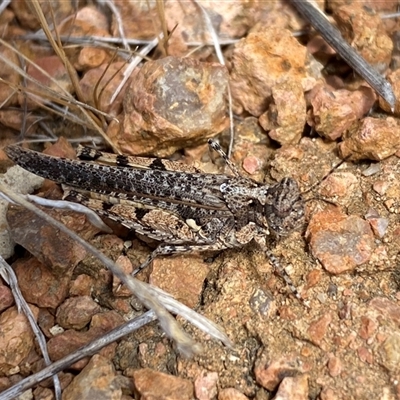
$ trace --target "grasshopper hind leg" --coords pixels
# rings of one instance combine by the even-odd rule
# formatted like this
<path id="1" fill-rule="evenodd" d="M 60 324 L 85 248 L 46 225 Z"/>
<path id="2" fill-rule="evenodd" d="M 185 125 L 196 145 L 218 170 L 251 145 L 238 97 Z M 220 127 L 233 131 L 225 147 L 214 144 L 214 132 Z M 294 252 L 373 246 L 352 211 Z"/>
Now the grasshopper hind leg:
<path id="1" fill-rule="evenodd" d="M 297 299 L 309 309 L 309 305 L 301 295 L 294 284 L 293 283 L 290 277 L 280 263 L 277 257 L 274 256 L 270 250 L 266 250 L 265 252 L 275 272 L 275 273 L 281 277 Z"/>
<path id="2" fill-rule="evenodd" d="M 154 259 L 160 256 L 164 256 L 168 255 L 188 253 L 193 252 L 216 251 L 225 249 L 226 247 L 222 242 L 216 241 L 210 244 L 194 245 L 190 244 L 186 245 L 170 245 L 160 244 L 146 259 L 142 264 L 131 273 L 132 276 L 134 276 L 149 265 Z"/>

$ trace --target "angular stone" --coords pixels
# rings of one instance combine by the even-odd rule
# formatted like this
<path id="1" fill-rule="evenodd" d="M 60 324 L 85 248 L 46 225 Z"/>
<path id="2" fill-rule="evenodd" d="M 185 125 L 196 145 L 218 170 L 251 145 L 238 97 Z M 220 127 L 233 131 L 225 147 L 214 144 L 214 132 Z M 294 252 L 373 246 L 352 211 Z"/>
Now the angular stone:
<path id="1" fill-rule="evenodd" d="M 122 391 L 119 385 L 118 386 L 117 376 L 112 362 L 99 355 L 94 355 L 84 369 L 76 376 L 68 387 L 63 391 L 63 400 L 73 400 L 77 399 L 84 400 L 103 399 L 120 400 L 122 396 Z"/>
<path id="2" fill-rule="evenodd" d="M 76 297 L 71 297 L 66 300 L 58 307 L 56 317 L 56 322 L 62 327 L 66 329 L 81 329 L 87 325 L 90 321 L 93 315 L 100 312 L 101 309 L 99 305 L 88 296 L 80 296 Z"/>
<path id="3" fill-rule="evenodd" d="M 141 398 L 146 399 L 168 400 L 172 399 L 187 400 L 193 399 L 194 393 L 193 384 L 187 380 L 160 372 L 149 369 L 134 370 L 132 376 L 134 385 Z"/>
<path id="4" fill-rule="evenodd" d="M 117 129 L 110 126 L 109 135 L 112 141 L 118 144 L 121 150 L 128 154 L 152 154 L 162 157 L 170 155 L 180 148 L 194 146 L 204 142 L 208 138 L 212 138 L 228 126 L 228 120 L 226 116 L 227 108 L 225 99 L 228 82 L 228 73 L 226 67 L 216 63 L 205 63 L 189 58 L 164 57 L 158 60 L 146 62 L 131 82 L 130 86 L 125 96 L 123 114 L 118 118 L 123 120 L 121 125 Z"/>
<path id="5" fill-rule="evenodd" d="M 15 372 L 14 368 L 18 367 L 21 362 L 27 357 L 34 346 L 34 335 L 26 316 L 22 313 L 19 313 L 15 306 L 4 311 L 0 316 L 0 375 L 9 375 L 12 370 L 14 374 Z M 34 306 L 30 306 L 32 313 L 37 320 L 38 312 L 39 310 Z"/>
<path id="6" fill-rule="evenodd" d="M 374 238 L 369 223 L 357 216 L 348 216 L 336 210 L 317 212 L 312 217 L 308 226 L 306 234 L 307 239 L 310 243 L 310 247 L 314 256 L 319 259 L 326 270 L 333 274 L 338 274 L 352 270 L 358 266 L 368 261 L 372 254 L 374 247 Z"/>

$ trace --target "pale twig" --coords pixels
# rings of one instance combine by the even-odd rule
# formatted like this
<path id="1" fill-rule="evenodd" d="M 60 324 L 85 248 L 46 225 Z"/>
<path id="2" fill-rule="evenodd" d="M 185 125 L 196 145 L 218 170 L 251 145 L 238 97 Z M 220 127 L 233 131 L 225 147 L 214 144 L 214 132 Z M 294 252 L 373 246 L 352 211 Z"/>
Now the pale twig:
<path id="1" fill-rule="evenodd" d="M 35 115 L 33 112 L 32 115 L 35 119 L 27 126 L 26 133 L 29 133 L 34 126 L 37 125 L 44 131 L 48 134 L 49 138 L 53 138 L 53 140 L 56 136 L 53 132 L 46 124 L 46 117 L 44 116 Z"/>
<path id="2" fill-rule="evenodd" d="M 74 36 L 74 37 L 63 35 L 59 35 L 62 42 L 75 44 L 88 45 L 92 46 L 98 44 L 102 44 L 106 43 L 113 44 L 122 44 L 122 39 L 120 38 L 95 36 Z M 16 36 L 16 39 L 33 40 L 47 40 L 47 38 L 43 32 L 37 32 L 35 33 L 27 33 L 20 36 Z M 146 45 L 151 43 L 153 41 L 149 40 L 133 39 L 126 38 L 127 43 L 134 46 L 141 45 Z"/>
<path id="3" fill-rule="evenodd" d="M 381 19 L 387 19 L 396 18 L 400 17 L 400 12 L 393 12 L 395 13 L 382 14 L 380 15 Z"/>
<path id="4" fill-rule="evenodd" d="M 142 48 L 133 59 L 129 62 L 127 67 L 124 72 L 124 76 L 120 83 L 113 94 L 110 100 L 110 104 L 112 104 L 131 75 L 134 70 L 148 53 L 155 47 L 156 47 L 159 41 L 158 36 L 147 45 Z"/>
<path id="5" fill-rule="evenodd" d="M 337 51 L 337 52 L 360 76 L 364 78 L 391 107 L 393 112 L 396 100 L 391 86 L 389 82 L 382 76 L 360 55 L 344 40 L 339 30 L 332 25 L 327 19 L 325 15 L 308 0 L 292 0 L 292 3 L 300 13 L 321 35 L 328 44 Z"/>
<path id="6" fill-rule="evenodd" d="M 93 36 L 76 36 L 72 37 L 64 35 L 60 35 L 61 42 L 88 46 L 92 46 L 96 45 L 101 46 L 105 44 L 122 44 L 122 38 L 117 38 Z M 46 36 L 41 31 L 36 33 L 29 33 L 15 37 L 16 40 L 40 40 L 44 41 L 47 40 Z M 147 45 L 151 43 L 151 40 L 146 40 L 130 38 L 126 38 L 127 43 L 132 46 Z M 185 42 L 186 46 L 193 47 L 206 45 L 209 46 L 214 46 L 214 42 L 205 40 L 204 42 L 195 41 Z M 218 41 L 220 45 L 229 45 L 237 43 L 240 39 L 234 38 L 224 38 L 218 37 Z M 126 49 L 119 49 L 119 51 L 126 53 Z M 115 50 L 115 47 L 111 48 Z"/>
<path id="7" fill-rule="evenodd" d="M 107 345 L 120 339 L 147 324 L 157 319 L 156 314 L 152 311 L 148 311 L 141 316 L 136 318 L 109 332 L 103 336 L 94 340 L 89 344 L 80 348 L 76 351 L 46 367 L 39 372 L 28 377 L 20 381 L 10 388 L 4 391 L 0 395 L 0 400 L 13 400 L 27 390 L 55 374 L 62 371 L 78 361 L 94 354 Z"/>
<path id="8" fill-rule="evenodd" d="M 225 65 L 225 60 L 222 52 L 217 33 L 213 25 L 210 17 L 206 10 L 200 3 L 195 0 L 193 0 L 197 6 L 202 11 L 206 25 L 211 37 L 217 57 L 219 61 L 222 65 Z M 227 90 L 228 94 L 228 104 L 230 127 L 230 139 L 227 154 L 230 159 L 234 142 L 234 123 L 232 107 L 232 99 L 230 85 L 228 81 L 228 86 Z"/>
<path id="9" fill-rule="evenodd" d="M 2 0 L 1 4 L 0 5 L 0 14 L 3 13 L 3 12 L 8 6 L 11 2 L 11 0 Z"/>
<path id="10" fill-rule="evenodd" d="M 47 345 L 45 337 L 36 322 L 36 319 L 24 298 L 19 288 L 17 277 L 14 271 L 9 264 L 5 261 L 0 254 L 0 274 L 10 287 L 16 303 L 19 312 L 23 311 L 27 318 L 37 340 L 43 356 L 46 365 L 50 367 L 51 361 L 47 349 Z M 55 391 L 55 396 L 57 400 L 61 400 L 61 387 L 59 379 L 57 375 L 53 375 L 53 380 Z"/>
<path id="11" fill-rule="evenodd" d="M 88 136 L 86 135 L 82 137 L 72 138 L 68 139 L 69 144 L 70 143 L 89 143 L 98 145 L 102 143 L 102 141 L 100 137 L 96 136 Z M 28 144 L 31 143 L 41 143 L 48 142 L 53 143 L 59 140 L 59 138 L 55 136 L 51 138 L 44 136 L 39 135 L 35 135 L 34 138 L 32 138 L 28 140 L 24 140 L 24 143 Z M 44 129 L 43 126 L 42 129 Z"/>
<path id="12" fill-rule="evenodd" d="M 125 50 L 129 51 L 130 49 L 124 32 L 123 23 L 119 10 L 114 3 L 113 0 L 97 0 L 98 3 L 106 5 L 111 11 L 113 13 L 117 25 L 120 38 L 125 49 Z"/>
<path id="13" fill-rule="evenodd" d="M 91 224 L 99 229 L 104 232 L 108 233 L 112 233 L 112 229 L 106 225 L 98 215 L 92 210 L 85 206 L 81 204 L 63 200 L 53 200 L 29 194 L 25 196 L 29 200 L 37 204 L 42 206 L 74 211 L 85 215 L 87 219 Z"/>
<path id="14" fill-rule="evenodd" d="M 174 298 L 172 296 L 161 289 L 152 285 L 149 285 L 148 288 L 162 303 L 170 312 L 177 314 L 181 316 L 192 324 L 196 326 L 205 333 L 209 335 L 214 339 L 219 340 L 223 343 L 228 347 L 232 348 L 233 344 L 230 340 L 217 324 L 186 306 L 181 303 Z"/>

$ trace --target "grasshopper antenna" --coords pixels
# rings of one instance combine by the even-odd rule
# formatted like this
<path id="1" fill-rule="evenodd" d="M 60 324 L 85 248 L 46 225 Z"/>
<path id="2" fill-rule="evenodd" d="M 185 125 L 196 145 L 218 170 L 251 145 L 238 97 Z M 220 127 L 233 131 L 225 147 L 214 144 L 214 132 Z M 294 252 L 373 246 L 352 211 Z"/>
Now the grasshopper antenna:
<path id="1" fill-rule="evenodd" d="M 305 191 L 302 194 L 302 196 L 310 192 L 314 189 L 320 185 L 336 170 L 348 160 L 350 156 L 348 156 L 342 160 L 337 164 L 331 168 L 329 172 L 319 181 L 314 184 Z M 307 199 L 304 201 L 309 201 L 317 198 L 313 197 L 313 198 Z"/>
<path id="2" fill-rule="evenodd" d="M 229 160 L 228 156 L 223 150 L 217 141 L 213 140 L 214 139 L 209 139 L 208 142 L 209 147 L 218 153 L 223 159 L 228 168 L 229 168 L 236 178 L 237 177 L 241 177 L 241 175 L 238 170 L 236 166 Z"/>

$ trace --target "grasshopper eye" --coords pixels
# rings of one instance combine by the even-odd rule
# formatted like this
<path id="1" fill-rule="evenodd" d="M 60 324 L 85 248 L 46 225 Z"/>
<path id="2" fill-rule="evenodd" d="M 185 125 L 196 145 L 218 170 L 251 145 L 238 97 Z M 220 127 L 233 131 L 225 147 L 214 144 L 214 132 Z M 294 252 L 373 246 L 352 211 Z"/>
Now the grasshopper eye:
<path id="1" fill-rule="evenodd" d="M 284 178 L 281 182 L 270 188 L 268 199 L 265 206 L 265 216 L 268 222 L 269 228 L 278 236 L 285 236 L 301 227 L 304 222 L 304 201 L 296 181 L 290 178 Z"/>

